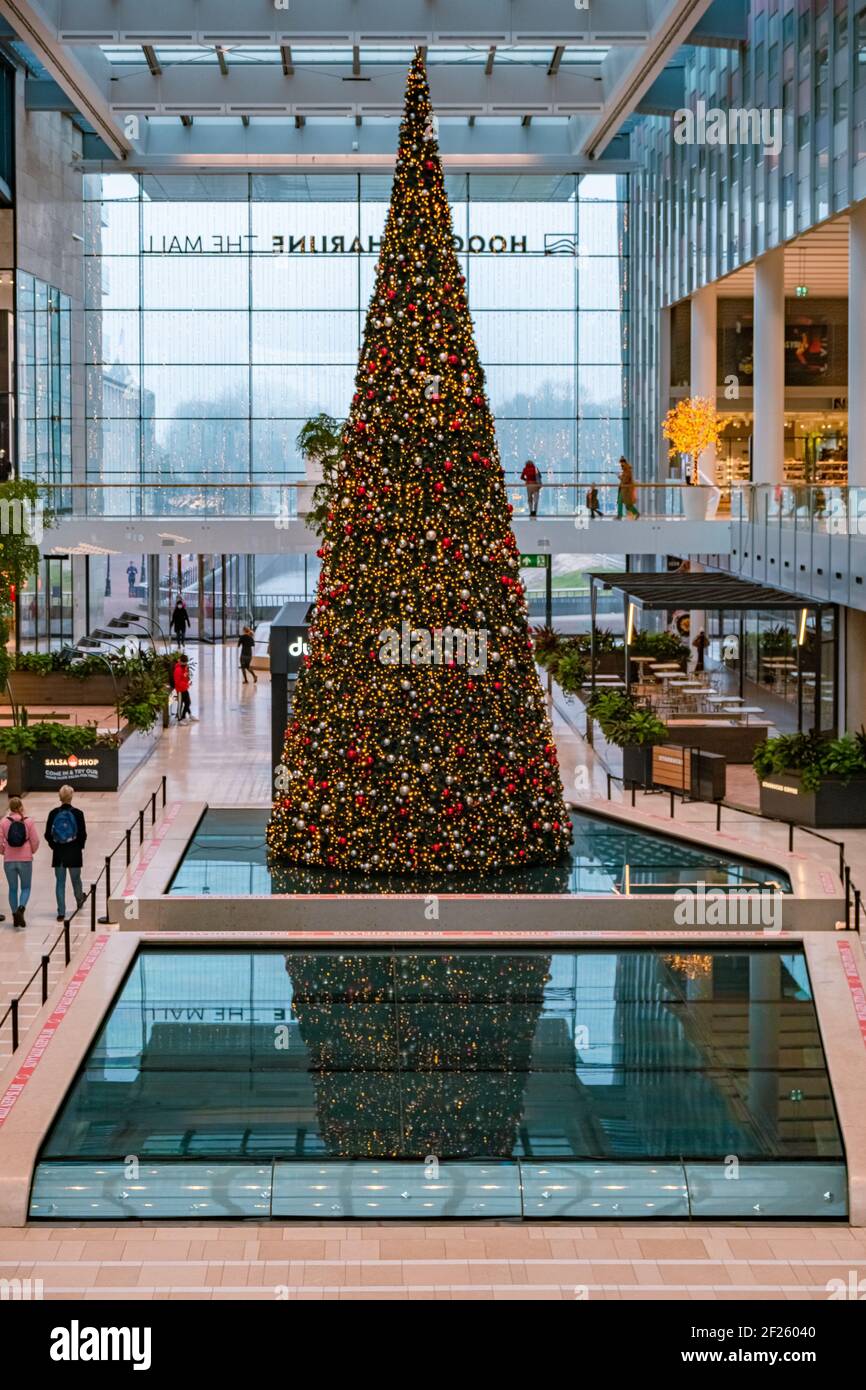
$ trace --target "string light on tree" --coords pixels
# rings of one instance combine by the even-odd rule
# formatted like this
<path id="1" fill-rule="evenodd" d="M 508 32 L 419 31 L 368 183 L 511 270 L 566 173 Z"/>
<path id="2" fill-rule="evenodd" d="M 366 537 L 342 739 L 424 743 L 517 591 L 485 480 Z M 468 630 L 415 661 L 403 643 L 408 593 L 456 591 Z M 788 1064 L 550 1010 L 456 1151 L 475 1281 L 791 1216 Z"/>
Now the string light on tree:
<path id="1" fill-rule="evenodd" d="M 494 428 L 468 310 L 466 284 L 456 254 L 423 57 L 419 50 L 410 69 L 393 188 L 351 406 L 319 556 L 323 560 L 305 659 L 299 676 L 282 759 L 289 784 L 274 802 L 267 840 L 275 860 L 367 873 L 476 872 L 559 863 L 572 838 L 552 734 L 533 660 L 526 601 Z M 427 666 L 388 665 L 379 660 L 384 631 L 400 631 L 403 622 L 431 634 L 476 628 L 489 634 L 489 663 L 483 672 L 453 661 Z"/>

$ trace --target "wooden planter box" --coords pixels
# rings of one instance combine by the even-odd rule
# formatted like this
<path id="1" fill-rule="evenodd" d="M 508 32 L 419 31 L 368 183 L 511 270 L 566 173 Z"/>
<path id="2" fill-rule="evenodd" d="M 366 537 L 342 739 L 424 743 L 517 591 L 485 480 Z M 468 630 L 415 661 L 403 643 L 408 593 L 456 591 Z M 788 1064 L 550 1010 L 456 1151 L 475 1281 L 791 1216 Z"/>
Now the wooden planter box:
<path id="1" fill-rule="evenodd" d="M 803 791 L 799 774 L 792 772 L 769 774 L 760 781 L 760 805 L 762 814 L 790 822 L 818 828 L 833 828 L 845 826 L 866 826 L 866 777 L 855 778 L 846 784 L 837 778 L 825 777 L 816 792 Z"/>
<path id="2" fill-rule="evenodd" d="M 116 699 L 124 694 L 128 683 L 125 677 L 118 677 L 116 684 L 107 673 L 78 678 L 57 672 L 43 674 L 25 671 L 11 671 L 9 681 L 15 703 L 19 706 L 53 706 L 60 709 L 78 705 L 114 705 Z M 8 691 L 2 691 L 2 704 L 9 705 Z"/>

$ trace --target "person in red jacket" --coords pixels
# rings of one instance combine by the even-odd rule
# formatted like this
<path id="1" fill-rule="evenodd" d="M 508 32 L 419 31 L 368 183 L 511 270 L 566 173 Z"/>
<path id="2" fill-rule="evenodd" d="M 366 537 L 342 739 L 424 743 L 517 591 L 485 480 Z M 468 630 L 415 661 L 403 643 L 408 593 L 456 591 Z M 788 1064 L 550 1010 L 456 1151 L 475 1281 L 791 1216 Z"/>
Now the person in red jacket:
<path id="1" fill-rule="evenodd" d="M 183 653 L 174 667 L 174 687 L 179 696 L 179 702 L 178 723 L 184 723 L 188 717 L 191 722 L 195 722 L 195 718 L 191 713 L 190 688 L 191 680 L 188 657 Z"/>
<path id="2" fill-rule="evenodd" d="M 526 487 L 527 498 L 529 506 L 529 513 L 531 518 L 535 518 L 537 514 L 538 500 L 542 485 L 541 473 L 536 464 L 533 460 L 527 460 L 520 476 Z"/>

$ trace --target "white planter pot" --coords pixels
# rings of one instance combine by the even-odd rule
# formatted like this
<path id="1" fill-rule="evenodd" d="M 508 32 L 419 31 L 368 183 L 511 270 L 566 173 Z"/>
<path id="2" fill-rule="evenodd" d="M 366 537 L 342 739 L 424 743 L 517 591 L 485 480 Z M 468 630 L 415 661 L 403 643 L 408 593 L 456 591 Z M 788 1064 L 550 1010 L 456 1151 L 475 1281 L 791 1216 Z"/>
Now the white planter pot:
<path id="1" fill-rule="evenodd" d="M 706 518 L 708 508 L 712 492 L 712 488 L 702 485 L 692 485 L 682 488 L 683 510 L 685 518 L 691 520 L 702 520 Z"/>
<path id="2" fill-rule="evenodd" d="M 296 491 L 297 515 L 302 518 L 308 514 L 313 504 L 313 494 L 316 487 L 323 479 L 321 464 L 316 460 L 307 459 L 305 463 L 305 481 Z"/>

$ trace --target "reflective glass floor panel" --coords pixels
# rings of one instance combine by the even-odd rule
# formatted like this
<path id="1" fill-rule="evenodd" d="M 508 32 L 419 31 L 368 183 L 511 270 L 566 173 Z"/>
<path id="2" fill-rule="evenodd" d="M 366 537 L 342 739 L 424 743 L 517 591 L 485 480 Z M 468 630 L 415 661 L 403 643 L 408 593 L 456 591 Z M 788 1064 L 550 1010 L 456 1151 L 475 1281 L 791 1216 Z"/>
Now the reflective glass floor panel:
<path id="1" fill-rule="evenodd" d="M 847 1207 L 844 1156 L 804 955 L 796 947 L 748 950 L 406 950 L 145 949 L 139 954 L 42 1146 L 30 1212 L 36 1218 L 355 1216 L 673 1217 L 844 1216 Z"/>
<path id="2" fill-rule="evenodd" d="M 169 887 L 171 895 L 196 896 L 211 894 L 236 897 L 273 894 L 316 893 L 460 892 L 464 893 L 659 894 L 702 883 L 720 891 L 762 889 L 791 892 L 788 876 L 773 867 L 659 833 L 645 831 L 593 813 L 572 811 L 574 838 L 570 861 L 559 866 L 502 872 L 489 878 L 436 875 L 408 877 L 343 873 L 268 862 L 264 837 L 269 813 L 264 809 L 208 809 L 200 822 Z"/>

